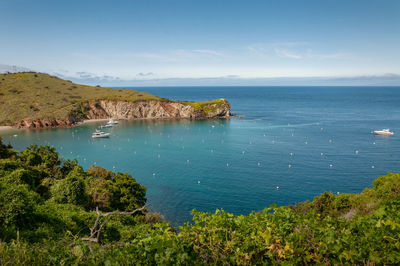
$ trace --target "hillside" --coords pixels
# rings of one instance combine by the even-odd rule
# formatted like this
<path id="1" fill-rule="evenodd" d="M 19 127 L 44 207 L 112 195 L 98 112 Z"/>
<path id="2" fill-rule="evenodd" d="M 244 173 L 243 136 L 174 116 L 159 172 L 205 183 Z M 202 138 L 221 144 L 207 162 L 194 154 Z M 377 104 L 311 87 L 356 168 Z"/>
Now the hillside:
<path id="1" fill-rule="evenodd" d="M 151 118 L 209 118 L 223 116 L 229 116 L 229 103 L 224 100 L 218 100 L 198 103 L 173 101 L 155 96 L 151 94 L 129 89 L 114 89 L 75 84 L 70 81 L 46 74 L 30 72 L 9 74 L 0 74 L 0 109 L 6 111 L 0 112 L 0 125 L 11 125 L 19 127 L 46 127 L 69 126 L 83 119 L 114 117 L 120 119 Z M 221 105 L 225 112 L 221 115 L 217 113 Z M 118 107 L 126 113 L 121 115 Z"/>
<path id="2" fill-rule="evenodd" d="M 20 153 L 3 144 L 0 138 L 0 265 L 173 265 L 387 265 L 398 265 L 400 260 L 400 174 L 389 174 L 376 179 L 371 187 L 358 194 L 344 194 L 336 195 L 326 192 L 309 202 L 287 207 L 272 206 L 261 211 L 238 216 L 219 210 L 214 213 L 206 213 L 193 210 L 193 222 L 181 226 L 178 232 L 163 221 L 161 215 L 142 209 L 146 201 L 146 189 L 127 173 L 115 173 L 94 165 L 86 171 L 75 161 L 62 161 L 53 147 L 32 145 Z M 130 215 L 108 215 L 98 220 L 99 214 L 126 211 L 130 212 L 139 208 L 140 212 Z M 91 238 L 96 232 L 96 221 L 102 223 L 96 238 Z"/>

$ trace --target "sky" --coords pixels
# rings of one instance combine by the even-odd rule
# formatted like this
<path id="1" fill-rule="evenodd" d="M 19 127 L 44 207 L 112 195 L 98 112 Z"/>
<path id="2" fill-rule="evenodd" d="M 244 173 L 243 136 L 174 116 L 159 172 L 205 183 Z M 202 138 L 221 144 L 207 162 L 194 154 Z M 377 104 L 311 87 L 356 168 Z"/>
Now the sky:
<path id="1" fill-rule="evenodd" d="M 257 81 L 262 84 L 272 80 L 276 82 L 288 80 L 348 80 L 361 78 L 400 79 L 400 1 L 396 0 L 318 0 L 290 1 L 286 0 L 244 1 L 200 0 L 196 1 L 152 0 L 131 1 L 103 0 L 58 1 L 0 0 L 0 64 L 17 66 L 92 83 L 113 84 L 172 84 L 176 81 L 189 85 L 206 80 L 216 84 L 239 81 L 245 84 Z"/>

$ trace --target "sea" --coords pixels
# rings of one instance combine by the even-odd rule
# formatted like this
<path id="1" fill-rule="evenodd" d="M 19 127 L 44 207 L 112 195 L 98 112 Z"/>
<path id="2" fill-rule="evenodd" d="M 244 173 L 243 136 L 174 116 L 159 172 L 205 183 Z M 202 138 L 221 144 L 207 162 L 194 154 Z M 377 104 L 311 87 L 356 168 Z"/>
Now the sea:
<path id="1" fill-rule="evenodd" d="M 110 139 L 92 139 L 91 135 L 103 122 L 85 124 L 71 129 L 23 130 L 0 132 L 5 143 L 10 143 L 17 149 L 21 150 L 32 144 L 50 145 L 55 147 L 63 159 L 77 159 L 86 170 L 93 164 L 117 172 L 127 172 L 147 188 L 147 200 L 152 211 L 160 212 L 166 220 L 176 227 L 192 220 L 192 209 L 214 213 L 218 208 L 237 215 L 244 215 L 261 210 L 275 203 L 279 206 L 289 205 L 312 199 L 325 191 L 335 193 L 358 193 L 367 187 L 372 187 L 373 180 L 390 172 L 400 172 L 400 87 L 212 87 L 205 87 L 153 87 L 132 88 L 175 100 L 201 101 L 224 98 L 230 102 L 232 113 L 239 116 L 224 120 L 154 120 L 120 121 L 119 125 L 107 130 L 111 133 Z M 376 136 L 371 131 L 388 127 L 396 135 L 388 137 Z"/>

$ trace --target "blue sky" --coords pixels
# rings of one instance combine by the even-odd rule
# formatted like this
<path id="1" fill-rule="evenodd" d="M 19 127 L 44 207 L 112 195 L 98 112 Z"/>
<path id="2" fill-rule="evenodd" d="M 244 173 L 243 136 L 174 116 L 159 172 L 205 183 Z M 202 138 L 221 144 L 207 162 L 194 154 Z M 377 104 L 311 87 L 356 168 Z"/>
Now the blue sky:
<path id="1" fill-rule="evenodd" d="M 391 74 L 400 74 L 400 0 L 295 1 L 221 1 L 217 0 L 179 1 L 153 1 L 149 0 L 135 1 L 46 1 L 0 0 L 0 64 L 16 65 L 43 72 L 56 73 L 61 76 L 118 83 L 122 81 L 141 80 L 155 80 L 174 79 L 194 80 L 208 78 L 243 79 L 330 77 L 387 76 Z"/>

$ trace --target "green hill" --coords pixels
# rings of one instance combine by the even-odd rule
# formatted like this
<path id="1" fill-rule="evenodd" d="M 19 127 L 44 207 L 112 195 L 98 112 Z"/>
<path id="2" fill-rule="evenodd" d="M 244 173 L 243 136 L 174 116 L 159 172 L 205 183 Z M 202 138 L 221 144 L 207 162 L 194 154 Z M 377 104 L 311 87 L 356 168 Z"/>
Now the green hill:
<path id="1" fill-rule="evenodd" d="M 53 119 L 66 119 L 74 110 L 79 109 L 82 104 L 90 101 L 107 100 L 111 100 L 133 102 L 156 100 L 166 102 L 177 102 L 155 96 L 151 94 L 130 89 L 121 89 L 103 88 L 99 86 L 91 86 L 75 84 L 70 81 L 46 74 L 30 72 L 22 72 L 11 74 L 0 74 L 0 107 L 2 111 L 0 114 L 0 125 L 14 125 L 22 120 Z M 195 109 L 205 113 L 205 114 L 214 110 L 216 105 L 227 104 L 219 100 L 198 103 L 190 102 L 179 102 L 183 104 L 189 105 Z"/>

